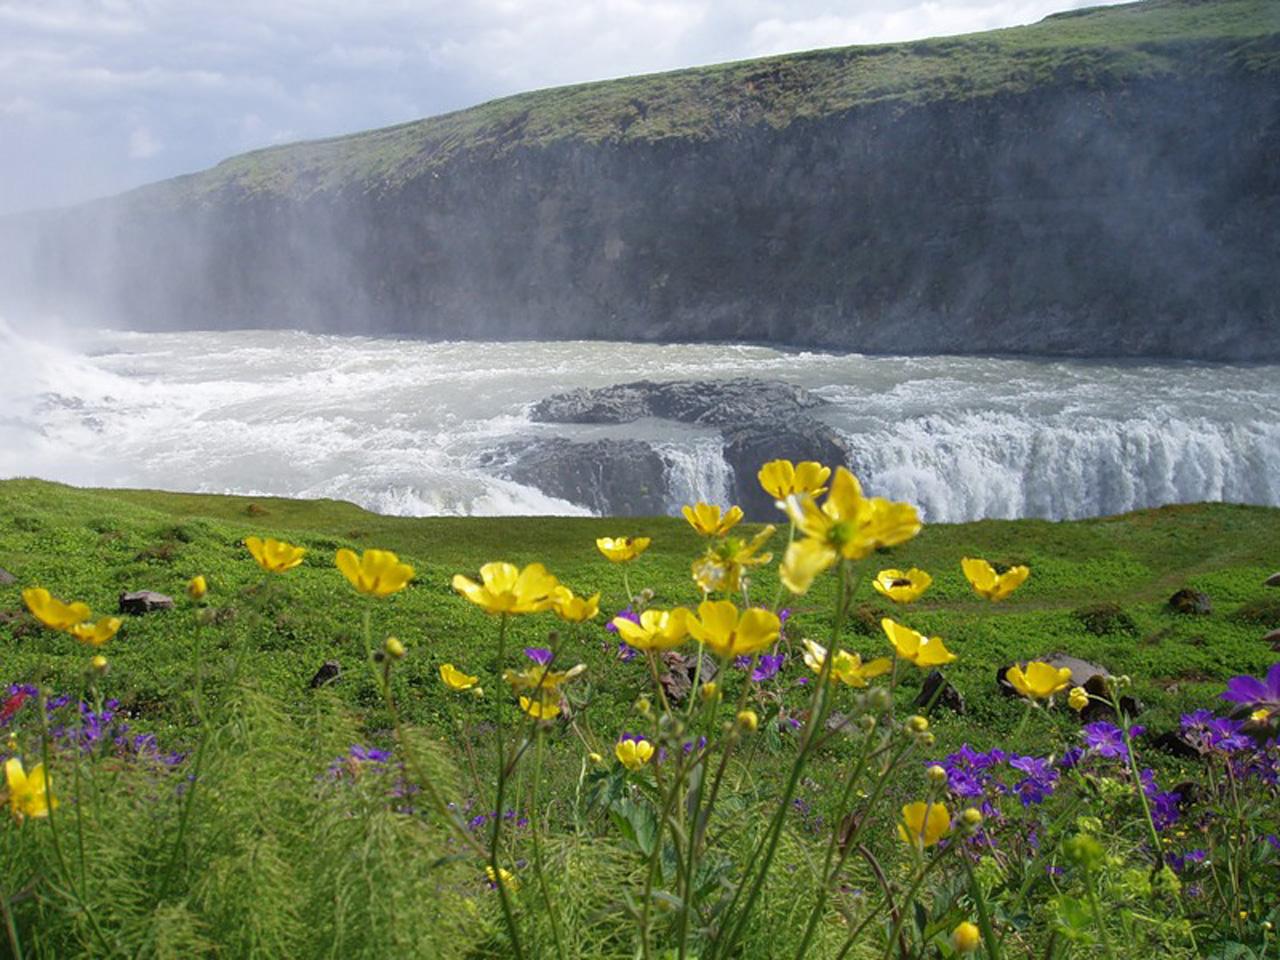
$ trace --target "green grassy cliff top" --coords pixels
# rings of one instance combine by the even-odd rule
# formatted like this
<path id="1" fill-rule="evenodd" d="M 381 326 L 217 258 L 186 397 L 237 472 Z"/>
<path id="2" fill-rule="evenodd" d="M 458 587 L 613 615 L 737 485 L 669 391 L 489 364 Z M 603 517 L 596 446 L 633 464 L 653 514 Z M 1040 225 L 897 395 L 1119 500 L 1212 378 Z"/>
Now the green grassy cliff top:
<path id="1" fill-rule="evenodd" d="M 1036 24 L 969 35 L 894 44 L 834 48 L 523 93 L 459 111 L 383 129 L 260 150 L 226 160 L 210 170 L 142 189 L 150 198 L 181 202 L 229 188 L 299 196 L 353 185 L 366 190 L 396 186 L 469 150 L 489 155 L 566 140 L 592 143 L 712 138 L 729 128 L 763 125 L 778 127 L 879 102 L 915 103 L 1024 93 L 1038 86 L 1064 81 L 1097 85 L 1140 78 L 1213 74 L 1226 71 L 1280 73 L 1280 5 L 1272 0 L 1149 0 L 1053 15 Z"/>

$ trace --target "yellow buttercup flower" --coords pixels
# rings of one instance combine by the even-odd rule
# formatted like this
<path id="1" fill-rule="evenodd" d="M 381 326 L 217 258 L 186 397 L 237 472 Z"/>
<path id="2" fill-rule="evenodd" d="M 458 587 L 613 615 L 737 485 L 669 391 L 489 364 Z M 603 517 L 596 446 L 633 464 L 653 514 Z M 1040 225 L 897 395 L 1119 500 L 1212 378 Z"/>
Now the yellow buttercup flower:
<path id="1" fill-rule="evenodd" d="M 1071 671 L 1068 667 L 1055 668 L 1045 662 L 1031 661 L 1024 668 L 1017 665 L 1010 667 L 1005 673 L 1006 678 L 1019 694 L 1031 699 L 1047 699 L 1071 684 Z"/>
<path id="2" fill-rule="evenodd" d="M 1088 693 L 1084 687 L 1076 686 L 1071 689 L 1068 699 L 1068 704 L 1071 709 L 1078 712 L 1083 710 L 1089 703 L 1090 698 Z"/>
<path id="3" fill-rule="evenodd" d="M 888 618 L 883 618 L 881 622 L 882 628 L 893 646 L 898 657 L 908 661 L 922 669 L 926 669 L 947 664 L 958 658 L 946 648 L 942 639 L 938 637 L 926 638 L 921 634 Z"/>
<path id="4" fill-rule="evenodd" d="M 669 650 L 681 644 L 689 634 L 688 623 L 692 614 L 682 606 L 669 611 L 651 609 L 641 612 L 639 624 L 625 617 L 616 617 L 611 621 L 621 639 L 634 648 L 642 650 Z"/>
<path id="5" fill-rule="evenodd" d="M 202 575 L 197 575 L 188 582 L 186 589 L 187 594 L 190 599 L 198 601 L 204 597 L 207 593 L 208 588 L 206 578 Z"/>
<path id="6" fill-rule="evenodd" d="M 73 626 L 69 632 L 79 641 L 97 647 L 102 646 L 115 636 L 122 624 L 122 620 L 114 617 L 106 617 L 99 619 L 96 623 L 86 622 Z"/>
<path id="7" fill-rule="evenodd" d="M 292 545 L 286 542 L 269 538 L 265 540 L 255 536 L 245 538 L 244 543 L 259 566 L 267 572 L 282 573 L 301 564 L 306 549 Z"/>
<path id="8" fill-rule="evenodd" d="M 914 802 L 903 807 L 901 813 L 901 821 L 898 826 L 899 839 L 923 849 L 933 846 L 941 840 L 951 830 L 951 821 L 946 806 L 941 803 Z"/>
<path id="9" fill-rule="evenodd" d="M 748 569 L 769 563 L 773 557 L 771 553 L 758 554 L 759 549 L 774 533 L 776 528 L 772 525 L 767 525 L 749 542 L 733 536 L 717 541 L 708 547 L 706 554 L 693 562 L 692 569 L 693 579 L 704 592 L 722 592 L 726 593 L 740 591 L 743 573 Z"/>
<path id="10" fill-rule="evenodd" d="M 864 663 L 858 654 L 843 650 L 837 652 L 830 668 L 829 676 L 832 681 L 838 681 L 847 685 L 860 688 L 867 686 L 867 681 L 888 672 L 892 669 L 892 661 L 888 658 L 879 658 Z M 828 649 L 810 639 L 802 639 L 804 650 L 803 657 L 805 664 L 816 673 L 820 673 L 828 655 Z"/>
<path id="11" fill-rule="evenodd" d="M 14 756 L 5 762 L 5 774 L 11 813 L 16 819 L 21 820 L 26 817 L 39 818 L 48 817 L 50 808 L 57 809 L 58 803 L 51 790 L 51 784 L 46 776 L 43 763 L 37 764 L 29 773 L 25 772 L 21 760 Z"/>
<path id="12" fill-rule="evenodd" d="M 731 601 L 708 601 L 699 604 L 697 618 L 688 617 L 688 632 L 721 657 L 749 656 L 764 650 L 777 641 L 781 630 L 780 620 L 775 613 L 761 608 L 752 607 L 740 612 Z"/>
<path id="13" fill-rule="evenodd" d="M 553 592 L 554 602 L 553 609 L 557 616 L 569 623 L 583 623 L 598 616 L 600 592 L 589 598 L 575 596 L 569 588 L 560 586 Z"/>
<path id="14" fill-rule="evenodd" d="M 932 583 L 932 577 L 926 572 L 915 567 L 905 572 L 897 569 L 880 570 L 873 582 L 873 587 L 880 593 L 897 603 L 909 603 L 919 598 Z"/>
<path id="15" fill-rule="evenodd" d="M 534 719 L 543 720 L 552 720 L 561 713 L 558 694 L 554 695 L 543 689 L 535 697 L 519 696 L 519 703 L 521 710 Z"/>
<path id="16" fill-rule="evenodd" d="M 470 675 L 454 667 L 451 663 L 444 663 L 439 668 L 439 672 L 442 682 L 451 690 L 458 692 L 468 691 L 478 683 L 479 677 Z"/>
<path id="17" fill-rule="evenodd" d="M 587 668 L 585 664 L 578 664 L 566 671 L 554 671 L 543 665 L 535 664 L 521 670 L 505 670 L 501 678 L 515 690 L 538 690 L 558 694 L 560 686 L 585 672 Z"/>
<path id="18" fill-rule="evenodd" d="M 618 742 L 615 746 L 615 754 L 620 763 L 626 768 L 634 772 L 640 770 L 652 757 L 655 751 L 653 745 L 645 739 L 626 739 Z"/>
<path id="19" fill-rule="evenodd" d="M 704 536 L 723 536 L 743 518 L 743 512 L 740 507 L 734 506 L 722 514 L 721 506 L 699 502 L 692 506 L 685 505 L 682 510 L 683 515 L 696 532 Z"/>
<path id="20" fill-rule="evenodd" d="M 820 508 L 812 496 L 800 495 L 787 500 L 787 509 L 793 521 L 805 537 L 790 544 L 779 573 L 783 583 L 792 593 L 805 593 L 815 577 L 842 557 L 851 560 L 861 559 L 877 548 L 897 545 L 915 536 L 922 526 L 915 507 L 910 504 L 863 496 L 858 480 L 845 467 L 838 467 L 824 504 Z"/>
<path id="21" fill-rule="evenodd" d="M 795 465 L 790 460 L 780 459 L 763 464 L 758 473 L 758 479 L 763 489 L 778 501 L 785 501 L 793 495 L 800 494 L 815 497 L 826 491 L 825 485 L 831 473 L 831 469 L 815 461 L 803 461 Z"/>
<path id="22" fill-rule="evenodd" d="M 979 928 L 971 922 L 965 920 L 954 928 L 950 937 L 952 949 L 957 953 L 970 953 L 976 951 L 981 943 L 981 934 Z"/>
<path id="23" fill-rule="evenodd" d="M 596 539 L 596 545 L 601 554 L 613 563 L 621 563 L 633 560 L 644 552 L 651 545 L 651 538 L 643 537 L 633 537 L 611 538 L 605 537 Z"/>
<path id="24" fill-rule="evenodd" d="M 414 568 L 400 561 L 396 554 L 389 551 L 374 549 L 365 550 L 359 557 L 351 549 L 339 549 L 335 556 L 335 564 L 357 591 L 376 597 L 385 597 L 405 588 L 414 575 Z"/>
<path id="25" fill-rule="evenodd" d="M 520 614 L 541 612 L 550 609 L 555 603 L 555 592 L 559 582 L 539 563 L 530 564 L 522 570 L 510 563 L 492 562 L 480 568 L 481 585 L 461 575 L 454 575 L 452 582 L 453 589 L 490 614 Z"/>
<path id="26" fill-rule="evenodd" d="M 82 602 L 65 603 L 53 597 L 48 590 L 41 588 L 29 588 L 22 591 L 22 598 L 29 611 L 43 624 L 50 629 L 68 632 L 75 626 L 90 618 L 90 608 Z"/>
<path id="27" fill-rule="evenodd" d="M 511 871 L 501 867 L 495 872 L 493 866 L 489 865 L 485 869 L 487 881 L 495 890 L 500 883 L 506 890 L 514 892 L 519 889 L 519 881 Z"/>
<path id="28" fill-rule="evenodd" d="M 1028 578 L 1030 572 L 1027 566 L 1015 566 L 999 575 L 986 559 L 962 558 L 961 564 L 964 574 L 976 592 L 981 596 L 993 602 L 1005 599 Z"/>

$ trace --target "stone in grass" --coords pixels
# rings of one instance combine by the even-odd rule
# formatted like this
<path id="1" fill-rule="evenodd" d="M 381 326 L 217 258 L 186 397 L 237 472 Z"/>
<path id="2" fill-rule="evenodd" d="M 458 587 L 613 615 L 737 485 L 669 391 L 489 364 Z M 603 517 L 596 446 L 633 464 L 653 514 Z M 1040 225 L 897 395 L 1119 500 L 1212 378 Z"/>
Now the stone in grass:
<path id="1" fill-rule="evenodd" d="M 123 593 L 119 596 L 119 612 L 132 615 L 140 615 L 161 610 L 166 610 L 174 608 L 174 600 L 170 597 L 153 591 L 143 590 Z"/>
<path id="2" fill-rule="evenodd" d="M 17 578 L 7 570 L 0 568 L 0 585 L 10 585 L 16 582 Z"/>
<path id="3" fill-rule="evenodd" d="M 1212 603 L 1210 597 L 1205 593 L 1188 588 L 1183 588 L 1174 593 L 1168 600 L 1168 606 L 1176 613 L 1187 615 L 1207 615 L 1212 613 Z"/>
<path id="4" fill-rule="evenodd" d="M 1264 586 L 1276 587 L 1280 587 L 1280 572 L 1274 573 L 1264 581 Z"/>
<path id="5" fill-rule="evenodd" d="M 1118 633 L 1136 635 L 1138 631 L 1136 625 L 1130 616 L 1115 602 L 1105 602 L 1075 610 L 1073 615 L 1087 631 L 1096 636 L 1104 636 Z"/>
<path id="6" fill-rule="evenodd" d="M 683 702 L 690 692 L 696 675 L 700 684 L 711 681 L 716 676 L 717 668 L 715 661 L 710 657 L 701 655 L 687 655 L 672 650 L 662 654 L 661 661 L 667 669 L 659 678 L 669 702 L 674 703 Z M 701 656 L 701 672 L 698 671 L 698 657 Z"/>
<path id="7" fill-rule="evenodd" d="M 309 682 L 309 687 L 314 690 L 337 680 L 341 674 L 341 667 L 339 662 L 334 660 L 328 660 L 321 665 Z"/>
<path id="8" fill-rule="evenodd" d="M 1171 756 L 1184 759 L 1199 759 L 1202 754 L 1176 731 L 1166 731 L 1158 734 L 1149 734 L 1144 737 L 1147 744 L 1154 748 Z"/>
<path id="9" fill-rule="evenodd" d="M 913 702 L 914 706 L 931 714 L 936 707 L 945 707 L 962 716 L 966 710 L 964 698 L 956 688 L 935 668 L 926 676 L 920 692 Z"/>
<path id="10" fill-rule="evenodd" d="M 1277 649 L 1280 644 L 1280 627 L 1264 635 L 1261 639 L 1265 642 L 1269 642 L 1273 644 L 1273 649 Z"/>
<path id="11" fill-rule="evenodd" d="M 1082 724 L 1088 724 L 1104 720 L 1115 721 L 1115 711 L 1111 704 L 1110 693 L 1107 687 L 1107 676 L 1103 674 L 1095 674 L 1082 685 L 1090 697 L 1089 703 L 1079 713 L 1079 718 Z M 1143 711 L 1144 703 L 1129 695 L 1121 695 L 1119 702 L 1120 707 L 1127 717 L 1133 718 Z"/>

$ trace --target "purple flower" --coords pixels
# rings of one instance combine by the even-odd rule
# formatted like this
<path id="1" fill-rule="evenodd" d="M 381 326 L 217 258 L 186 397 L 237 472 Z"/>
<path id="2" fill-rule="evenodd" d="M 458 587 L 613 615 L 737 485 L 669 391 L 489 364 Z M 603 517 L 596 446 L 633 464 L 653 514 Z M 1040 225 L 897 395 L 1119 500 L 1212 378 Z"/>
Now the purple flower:
<path id="1" fill-rule="evenodd" d="M 547 648 L 533 647 L 524 648 L 525 655 L 535 663 L 541 666 L 546 666 L 553 660 L 553 652 Z"/>
<path id="2" fill-rule="evenodd" d="M 772 655 L 767 654 L 760 656 L 757 667 L 751 672 L 751 680 L 758 683 L 767 681 L 776 676 L 785 663 L 786 655 L 782 653 Z"/>
<path id="3" fill-rule="evenodd" d="M 1009 766 L 1027 775 L 1012 788 L 1024 807 L 1043 802 L 1054 791 L 1059 775 L 1047 759 L 1024 756 L 1014 756 L 1009 761 Z"/>
<path id="4" fill-rule="evenodd" d="M 1229 753 L 1247 749 L 1252 746 L 1252 741 L 1240 732 L 1243 726 L 1242 722 L 1216 717 L 1208 711 L 1204 709 L 1182 716 L 1181 725 L 1184 739 L 1203 753 L 1215 751 Z"/>
<path id="5" fill-rule="evenodd" d="M 1227 689 L 1219 695 L 1221 699 L 1258 708 L 1280 710 L 1280 661 L 1271 666 L 1263 680 L 1247 675 L 1236 676 L 1228 681 Z"/>
<path id="6" fill-rule="evenodd" d="M 629 662 L 635 658 L 638 652 L 637 649 L 631 646 L 624 641 L 619 641 L 617 647 L 617 657 L 623 662 Z"/>
<path id="7" fill-rule="evenodd" d="M 1103 757 L 1115 759 L 1127 759 L 1128 753 L 1124 739 L 1123 731 L 1118 727 L 1106 721 L 1101 721 L 1086 725 L 1082 729 L 1085 744 L 1088 751 Z"/>
<path id="8" fill-rule="evenodd" d="M 639 733 L 623 732 L 619 737 L 619 742 L 624 742 L 628 741 L 639 742 L 647 739 L 644 735 Z"/>
<path id="9" fill-rule="evenodd" d="M 1182 873 L 1189 865 L 1198 865 L 1206 861 L 1207 853 L 1204 849 L 1194 849 L 1184 854 L 1170 854 L 1168 860 L 1170 867 L 1177 873 Z"/>

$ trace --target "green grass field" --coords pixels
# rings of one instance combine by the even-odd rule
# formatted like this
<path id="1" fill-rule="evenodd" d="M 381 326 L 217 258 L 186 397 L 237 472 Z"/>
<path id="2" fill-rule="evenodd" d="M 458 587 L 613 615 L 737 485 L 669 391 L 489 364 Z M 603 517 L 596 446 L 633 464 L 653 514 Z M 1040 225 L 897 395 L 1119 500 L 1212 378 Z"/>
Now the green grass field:
<path id="1" fill-rule="evenodd" d="M 515 911 L 534 956 L 636 956 L 633 926 L 651 816 L 611 756 L 622 731 L 647 729 L 636 698 L 653 693 L 642 660 L 623 662 L 603 624 L 625 602 L 621 576 L 595 549 L 596 536 L 649 535 L 654 545 L 628 569 L 633 590 L 653 589 L 655 606 L 697 603 L 688 565 L 704 543 L 682 519 L 392 518 L 339 502 L 80 489 L 34 480 L 0 481 L 0 563 L 17 581 L 0 587 L 0 680 L 81 696 L 89 651 L 69 636 L 43 629 L 23 608 L 21 589 L 36 585 L 106 615 L 124 590 L 150 589 L 174 596 L 177 609 L 129 618 L 103 651 L 111 662 L 100 692 L 119 699 L 133 731 L 155 733 L 164 749 L 200 755 L 202 789 L 191 821 L 146 796 L 146 776 L 99 765 L 91 775 L 93 806 L 67 805 L 57 818 L 67 832 L 79 817 L 80 865 L 31 824 L 4 828 L 0 864 L 11 883 L 0 890 L 28 956 L 511 956 L 495 895 L 477 897 L 476 866 L 439 830 L 386 799 L 391 782 L 371 772 L 356 777 L 349 796 L 318 785 L 354 744 L 397 749 L 391 716 L 365 660 L 362 621 L 368 612 L 375 644 L 394 634 L 410 651 L 392 672 L 391 687 L 419 762 L 461 812 L 488 810 L 495 768 L 488 734 L 519 717 L 495 664 L 496 621 L 455 594 L 449 580 L 493 560 L 543 563 L 577 594 L 603 594 L 597 622 L 565 626 L 548 614 L 512 618 L 508 649 L 548 643 L 548 631 L 560 631 L 562 664 L 585 663 L 588 671 L 568 690 L 572 714 L 550 727 L 534 771 L 526 758 L 501 807 L 544 819 L 545 828 L 503 840 L 523 880 Z M 946 673 L 967 700 L 966 715 L 934 711 L 934 744 L 888 781 L 881 818 L 920 796 L 919 763 L 968 745 L 1050 755 L 1078 739 L 1079 720 L 1063 706 L 1033 714 L 995 689 L 998 666 L 1063 651 L 1131 676 L 1150 733 L 1174 729 L 1185 710 L 1220 706 L 1215 696 L 1233 674 L 1262 674 L 1278 657 L 1261 636 L 1280 624 L 1280 592 L 1262 583 L 1280 564 L 1280 509 L 1201 503 L 1078 522 L 1002 521 L 926 526 L 918 538 L 869 560 L 867 568 L 921 566 L 935 584 L 916 605 L 896 608 L 862 584 L 842 640 L 866 659 L 891 653 L 877 622 L 885 614 L 944 641 L 959 658 Z M 797 738 L 779 718 L 801 717 L 809 695 L 798 640 L 830 641 L 833 577 L 824 578 L 792 606 L 782 649 L 791 654 L 780 676 L 753 694 L 762 725 L 730 765 L 704 870 L 712 893 L 763 836 L 764 814 L 781 794 Z M 838 736 L 817 750 L 794 794 L 795 817 L 783 838 L 761 902 L 741 931 L 739 957 L 769 957 L 803 930 L 819 852 L 844 808 L 836 795 L 856 746 Z M 1179 920 L 1143 917 L 1144 868 L 1127 868 L 1142 834 L 1130 825 L 1110 835 L 1109 895 L 1130 902 L 1112 933 L 1189 958 Z M 1013 907 L 999 916 L 1010 956 L 1040 956 L 1081 908 L 1053 898 L 1016 896 L 1016 868 L 989 879 Z M 341 547 L 391 549 L 417 570 L 410 587 L 383 600 L 357 595 L 333 565 Z M 960 573 L 962 555 L 1031 566 L 1031 578 L 1009 600 L 993 605 L 976 597 Z M 915 918 L 922 950 L 969 913 L 962 886 L 933 890 Z M 284 539 L 308 549 L 303 565 L 277 576 L 258 569 L 242 542 L 249 535 Z M 483 700 L 448 693 L 437 672 L 446 661 L 482 678 Z M 816 930 L 811 957 L 836 956 L 850 924 L 831 914 Z M 901 857 L 892 819 L 877 820 L 866 841 L 868 858 Z M 1208 593 L 1214 609 L 1204 616 L 1174 613 L 1166 599 L 1183 586 Z M 1141 746 L 1143 761 L 1169 783 L 1197 766 Z M 183 588 L 198 573 L 208 578 L 211 623 L 201 627 Z M 577 946 L 551 952 L 556 935 L 537 897 L 554 898 Z M 204 725 L 192 700 L 196 630 L 204 646 Z M 910 714 L 921 676 L 909 669 L 896 687 L 897 716 Z M 773 563 L 751 582 L 752 599 L 770 604 L 779 593 Z M 307 681 L 327 659 L 342 663 L 341 679 L 318 692 Z M 58 760 L 55 789 L 65 797 L 82 767 Z M 535 887 L 529 856 L 554 864 L 547 888 Z M 857 862 L 847 869 L 860 884 L 876 882 Z M 860 939 L 852 957 L 880 955 Z M 772 544 L 776 556 L 785 548 L 785 525 Z M 1100 818 L 1117 798 L 1103 791 Z M 23 741 L 29 769 L 37 741 Z M 1066 836 L 1048 824 L 1044 843 Z M 608 758 L 595 773 L 589 752 Z"/>

